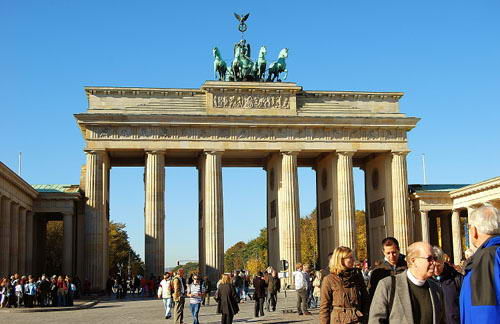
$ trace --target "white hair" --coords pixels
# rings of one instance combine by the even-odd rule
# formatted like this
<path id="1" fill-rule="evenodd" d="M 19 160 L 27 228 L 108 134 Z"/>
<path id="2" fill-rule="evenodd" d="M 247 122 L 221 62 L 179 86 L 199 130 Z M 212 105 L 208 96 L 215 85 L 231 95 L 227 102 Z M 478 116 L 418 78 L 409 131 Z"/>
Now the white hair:
<path id="1" fill-rule="evenodd" d="M 445 253 L 444 252 L 441 248 L 437 246 L 433 246 L 432 249 L 433 254 L 437 259 L 438 261 L 443 262 L 444 262 L 445 257 Z"/>
<path id="2" fill-rule="evenodd" d="M 489 235 L 493 235 L 500 234 L 500 214 L 497 208 L 489 204 L 484 204 L 484 205 L 473 211 L 469 217 L 469 224 L 474 226 L 477 228 L 478 232 Z"/>

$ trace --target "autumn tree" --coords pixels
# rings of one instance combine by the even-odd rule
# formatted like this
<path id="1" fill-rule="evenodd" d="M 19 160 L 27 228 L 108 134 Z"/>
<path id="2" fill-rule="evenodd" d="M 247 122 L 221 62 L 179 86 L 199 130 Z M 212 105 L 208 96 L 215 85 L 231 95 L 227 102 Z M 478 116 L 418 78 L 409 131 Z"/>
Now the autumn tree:
<path id="1" fill-rule="evenodd" d="M 114 274 L 119 273 L 118 264 L 124 265 L 123 266 L 122 272 L 128 272 L 129 259 L 130 261 L 131 274 L 144 274 L 144 265 L 139 256 L 132 248 L 130 244 L 128 235 L 125 229 L 126 225 L 122 223 L 117 223 L 110 221 L 108 230 L 109 240 L 109 257 L 108 261 L 110 274 Z"/>
<path id="2" fill-rule="evenodd" d="M 314 209 L 309 215 L 304 218 L 300 218 L 300 230 L 301 252 L 301 259 L 302 263 L 306 263 L 315 268 L 318 263 L 318 255 L 317 232 L 317 222 L 316 209 Z"/>
<path id="3" fill-rule="evenodd" d="M 244 257 L 242 252 L 247 248 L 247 244 L 241 241 L 235 244 L 226 250 L 224 257 L 224 268 L 225 272 L 229 272 L 233 271 L 237 269 L 241 269 L 245 268 L 245 262 Z"/>
<path id="4" fill-rule="evenodd" d="M 356 234 L 357 256 L 357 260 L 363 261 L 367 256 L 367 233 L 365 213 L 363 210 L 356 210 L 355 214 L 356 228 Z"/>
<path id="5" fill-rule="evenodd" d="M 56 274 L 62 274 L 62 265 L 63 245 L 60 243 L 64 242 L 63 237 L 63 221 L 48 221 L 47 224 L 47 228 L 45 252 L 46 259 L 45 261 L 44 272 L 51 275 Z"/>

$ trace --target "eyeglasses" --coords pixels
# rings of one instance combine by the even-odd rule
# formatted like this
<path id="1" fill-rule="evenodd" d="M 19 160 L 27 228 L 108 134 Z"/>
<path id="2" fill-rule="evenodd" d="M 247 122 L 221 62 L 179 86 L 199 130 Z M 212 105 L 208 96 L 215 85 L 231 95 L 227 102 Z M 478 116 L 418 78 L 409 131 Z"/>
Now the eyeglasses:
<path id="1" fill-rule="evenodd" d="M 419 258 L 427 260 L 427 262 L 436 262 L 437 260 L 438 259 L 434 256 L 430 256 L 426 257 L 416 257 L 414 258 Z"/>

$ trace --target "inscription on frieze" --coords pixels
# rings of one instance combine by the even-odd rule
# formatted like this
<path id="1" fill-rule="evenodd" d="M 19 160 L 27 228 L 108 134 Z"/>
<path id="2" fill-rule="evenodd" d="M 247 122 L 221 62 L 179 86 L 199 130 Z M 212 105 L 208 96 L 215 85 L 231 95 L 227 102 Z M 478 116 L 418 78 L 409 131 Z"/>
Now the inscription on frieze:
<path id="1" fill-rule="evenodd" d="M 213 94 L 213 108 L 238 109 L 290 109 L 290 103 L 289 96 L 276 94 L 269 94 L 265 95 L 257 94 Z"/>

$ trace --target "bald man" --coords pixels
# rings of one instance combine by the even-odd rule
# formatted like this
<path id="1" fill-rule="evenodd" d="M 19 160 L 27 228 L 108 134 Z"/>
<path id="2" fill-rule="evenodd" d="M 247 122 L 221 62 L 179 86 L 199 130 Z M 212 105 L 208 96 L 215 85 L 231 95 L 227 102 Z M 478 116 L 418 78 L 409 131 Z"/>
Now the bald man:
<path id="1" fill-rule="evenodd" d="M 369 323 L 426 324 L 435 324 L 442 323 L 444 319 L 442 305 L 442 293 L 439 287 L 433 281 L 429 280 L 434 274 L 436 257 L 433 255 L 432 246 L 425 242 L 416 242 L 408 247 L 406 259 L 408 266 L 408 270 L 396 275 L 382 279 L 377 286 L 370 309 L 369 316 Z"/>

